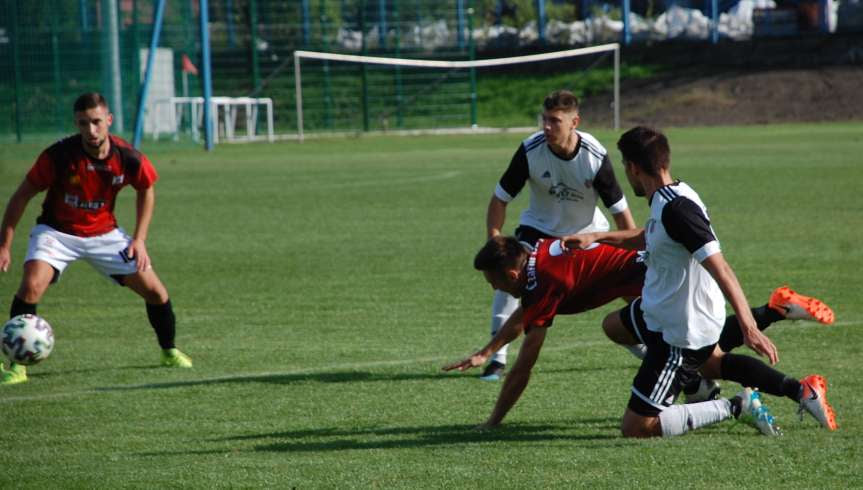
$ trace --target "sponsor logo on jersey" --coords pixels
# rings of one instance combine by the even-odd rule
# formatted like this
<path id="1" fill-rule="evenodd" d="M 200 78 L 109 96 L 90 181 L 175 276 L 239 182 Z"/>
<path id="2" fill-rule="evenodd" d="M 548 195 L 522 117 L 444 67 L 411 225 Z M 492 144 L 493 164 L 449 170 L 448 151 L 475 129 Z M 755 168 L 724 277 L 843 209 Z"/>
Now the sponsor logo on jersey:
<path id="1" fill-rule="evenodd" d="M 99 162 L 93 163 L 95 162 L 88 162 L 87 166 L 87 170 L 92 171 L 110 171 L 111 169 L 109 164 Z"/>
<path id="2" fill-rule="evenodd" d="M 551 175 L 549 171 L 547 170 L 542 174 L 541 178 L 551 178 Z"/>
<path id="3" fill-rule="evenodd" d="M 549 194 L 555 196 L 558 202 L 569 201 L 577 202 L 583 200 L 584 195 L 575 189 L 567 186 L 563 183 L 558 183 L 549 188 Z"/>
<path id="4" fill-rule="evenodd" d="M 76 186 L 80 185 L 80 177 L 76 174 L 74 174 L 69 177 L 69 184 L 72 185 Z"/>
<path id="5" fill-rule="evenodd" d="M 112 181 L 112 185 L 122 185 L 124 181 L 124 175 L 120 174 L 122 175 L 117 175 L 113 176 Z"/>
<path id="6" fill-rule="evenodd" d="M 65 194 L 64 199 L 65 204 L 72 207 L 80 209 L 91 210 L 97 210 L 102 208 L 105 204 L 105 200 L 95 200 L 89 201 L 81 200 L 78 196 L 70 194 Z"/>
<path id="7" fill-rule="evenodd" d="M 530 257 L 528 261 L 527 268 L 527 283 L 524 290 L 531 291 L 538 286 L 537 274 L 536 269 L 536 252 L 533 252 Z"/>

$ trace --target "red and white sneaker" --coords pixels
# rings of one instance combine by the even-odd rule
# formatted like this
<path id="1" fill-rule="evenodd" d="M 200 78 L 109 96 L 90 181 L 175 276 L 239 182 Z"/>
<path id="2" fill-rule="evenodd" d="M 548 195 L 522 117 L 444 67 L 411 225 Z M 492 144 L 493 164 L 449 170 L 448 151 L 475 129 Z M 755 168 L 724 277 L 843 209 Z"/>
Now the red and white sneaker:
<path id="1" fill-rule="evenodd" d="M 787 286 L 783 286 L 774 290 L 770 297 L 768 304 L 769 307 L 782 314 L 785 318 L 794 320 L 798 319 L 814 321 L 827 325 L 832 324 L 836 318 L 831 308 L 821 301 L 815 298 L 802 295 L 792 290 Z"/>
<path id="2" fill-rule="evenodd" d="M 828 402 L 826 397 L 827 385 L 826 379 L 819 375 L 811 375 L 799 380 L 802 386 L 802 390 L 798 413 L 802 421 L 804 410 L 810 414 L 825 428 L 832 431 L 838 428 L 835 416 L 835 412 Z"/>

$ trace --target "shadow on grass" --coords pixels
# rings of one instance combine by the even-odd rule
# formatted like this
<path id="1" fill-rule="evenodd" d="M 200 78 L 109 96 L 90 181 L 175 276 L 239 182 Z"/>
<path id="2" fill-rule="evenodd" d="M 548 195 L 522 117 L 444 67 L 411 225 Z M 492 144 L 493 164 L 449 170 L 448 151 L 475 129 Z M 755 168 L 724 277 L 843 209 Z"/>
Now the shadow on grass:
<path id="1" fill-rule="evenodd" d="M 488 430 L 476 430 L 474 425 L 452 425 L 353 429 L 335 428 L 313 429 L 238 436 L 210 439 L 211 442 L 224 443 L 265 440 L 276 440 L 254 446 L 248 451 L 275 452 L 307 452 L 385 449 L 401 449 L 470 444 L 484 444 L 500 442 L 523 443 L 566 441 L 592 441 L 591 446 L 600 440 L 614 441 L 617 446 L 622 440 L 618 434 L 619 418 L 609 418 L 582 419 L 572 423 L 558 424 L 533 424 L 515 423 Z M 219 454 L 236 451 L 235 448 L 183 452 L 182 454 Z M 140 453 L 141 456 L 166 456 L 165 452 Z M 571 434 L 574 429 L 580 434 Z"/>
<path id="2" fill-rule="evenodd" d="M 440 380 L 452 380 L 461 378 L 437 372 L 421 373 L 403 373 L 399 374 L 385 373 L 376 373 L 364 371 L 338 371 L 336 372 L 308 373 L 277 373 L 269 374 L 228 376 L 199 380 L 176 381 L 160 383 L 154 383 L 101 387 L 95 389 L 99 391 L 117 391 L 180 388 L 198 386 L 239 383 L 268 383 L 284 385 L 302 383 L 341 383 L 391 381 Z"/>

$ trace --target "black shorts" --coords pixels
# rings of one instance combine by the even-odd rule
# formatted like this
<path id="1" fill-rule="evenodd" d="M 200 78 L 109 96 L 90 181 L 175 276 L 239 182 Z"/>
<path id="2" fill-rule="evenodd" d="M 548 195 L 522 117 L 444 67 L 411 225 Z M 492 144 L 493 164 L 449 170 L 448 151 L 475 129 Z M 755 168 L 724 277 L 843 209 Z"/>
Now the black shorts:
<path id="1" fill-rule="evenodd" d="M 715 349 L 715 344 L 696 350 L 686 349 L 670 345 L 663 340 L 661 333 L 648 330 L 640 307 L 642 298 L 638 298 L 620 311 L 621 319 L 626 328 L 647 347 L 647 353 L 633 381 L 632 392 L 627 407 L 641 416 L 654 417 L 674 403 L 677 397 L 684 387 L 698 378 L 698 368 L 705 363 Z"/>
<path id="2" fill-rule="evenodd" d="M 527 243 L 534 247 L 535 247 L 539 239 L 550 238 L 560 238 L 549 235 L 534 228 L 524 225 L 520 225 L 515 230 L 515 236 L 519 241 Z"/>

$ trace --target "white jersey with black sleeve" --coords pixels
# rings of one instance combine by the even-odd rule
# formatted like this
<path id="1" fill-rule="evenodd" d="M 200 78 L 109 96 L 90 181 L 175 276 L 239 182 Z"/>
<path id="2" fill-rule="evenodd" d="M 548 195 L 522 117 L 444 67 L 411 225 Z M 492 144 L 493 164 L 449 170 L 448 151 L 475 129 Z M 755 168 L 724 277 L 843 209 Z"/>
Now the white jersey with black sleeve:
<path id="1" fill-rule="evenodd" d="M 641 306 L 648 329 L 662 333 L 665 342 L 674 346 L 689 349 L 698 349 L 718 342 L 725 318 L 725 299 L 718 285 L 701 262 L 722 250 L 710 223 L 706 208 L 696 192 L 688 185 L 680 181 L 660 188 L 650 198 L 650 217 L 645 226 L 646 251 L 644 255 L 647 267 Z"/>
<path id="2" fill-rule="evenodd" d="M 540 131 L 525 139 L 519 147 L 495 189 L 495 196 L 502 201 L 508 203 L 516 197 L 528 182 L 531 190 L 529 206 L 521 215 L 520 224 L 531 227 L 551 236 L 560 236 L 582 232 L 605 231 L 609 229 L 608 221 L 596 205 L 600 199 L 612 215 L 627 210 L 627 203 L 616 178 L 606 149 L 590 134 L 578 131 L 579 140 L 574 157 L 568 160 L 563 159 L 554 153 L 547 143 L 544 134 Z"/>

